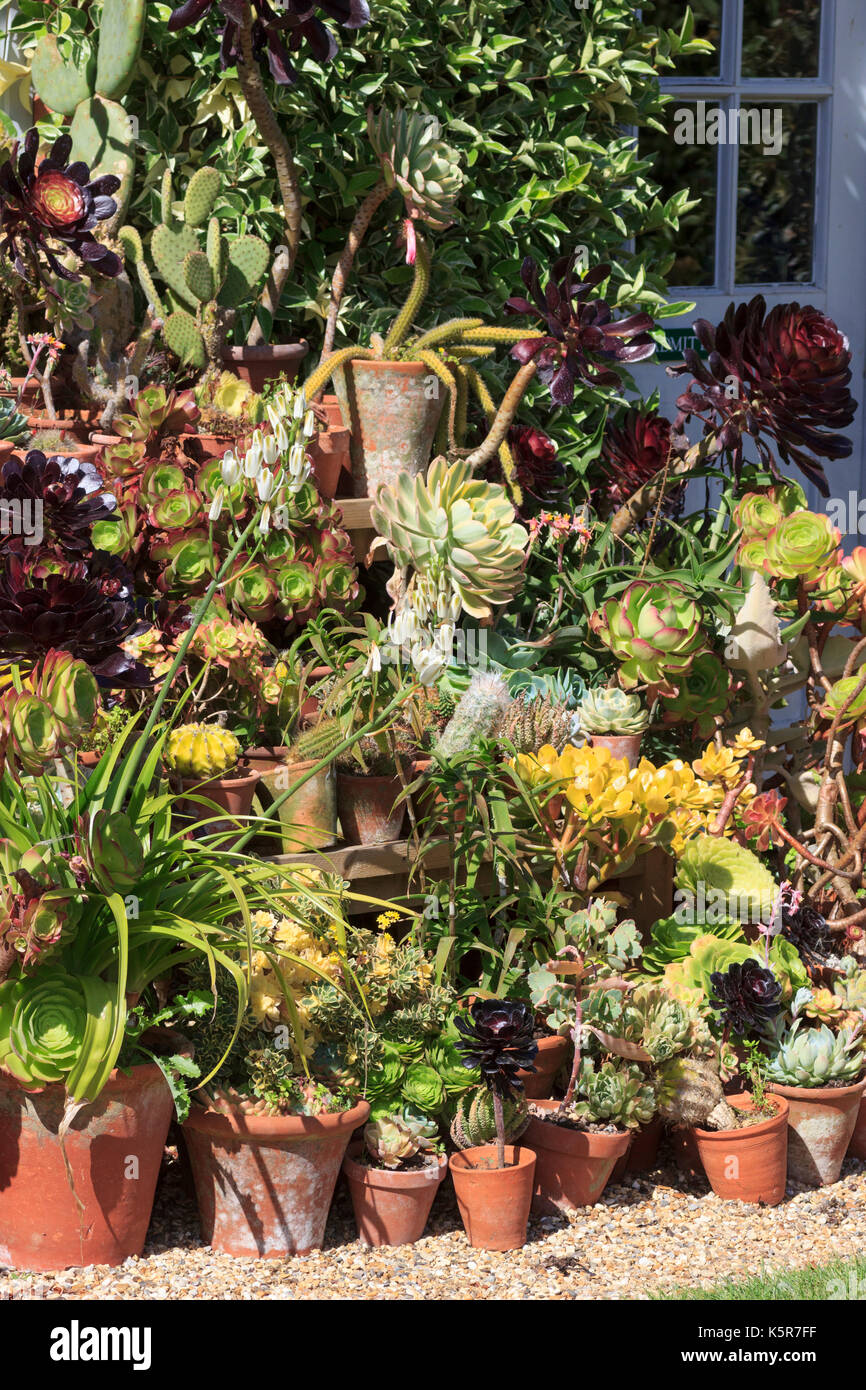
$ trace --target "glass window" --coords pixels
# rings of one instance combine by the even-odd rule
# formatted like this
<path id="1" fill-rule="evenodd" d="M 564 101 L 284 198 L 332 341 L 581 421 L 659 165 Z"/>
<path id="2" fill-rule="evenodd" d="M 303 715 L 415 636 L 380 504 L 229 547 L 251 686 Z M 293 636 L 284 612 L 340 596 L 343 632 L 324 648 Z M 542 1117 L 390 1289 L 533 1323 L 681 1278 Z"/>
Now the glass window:
<path id="1" fill-rule="evenodd" d="M 690 7 L 695 19 L 694 37 L 713 43 L 714 51 L 708 54 L 699 54 L 676 59 L 676 70 L 669 75 L 679 77 L 718 77 L 720 73 L 720 61 L 723 0 L 690 0 Z M 679 32 L 688 5 L 685 0 L 655 0 L 651 18 L 653 24 Z"/>
<path id="2" fill-rule="evenodd" d="M 780 282 L 808 283 L 813 281 L 817 107 L 815 103 L 782 103 L 745 109 L 760 112 L 762 135 L 776 136 L 781 147 L 778 154 L 765 152 L 775 146 L 762 143 L 740 143 L 738 154 L 737 232 L 736 245 L 736 284 L 753 284 Z"/>
<path id="3" fill-rule="evenodd" d="M 666 276 L 669 285 L 708 286 L 715 283 L 715 239 L 717 164 L 717 148 L 706 144 L 680 145 L 673 140 L 674 112 L 688 109 L 695 114 L 696 103 L 676 100 L 666 108 L 665 118 L 669 130 L 665 134 L 651 129 L 642 130 L 640 136 L 640 155 L 655 160 L 650 177 L 661 185 L 660 200 L 664 201 L 687 187 L 691 199 L 697 199 L 697 205 L 679 216 L 679 230 L 672 234 L 671 245 L 676 252 L 675 261 Z"/>
<path id="4" fill-rule="evenodd" d="M 821 0 L 747 0 L 744 6 L 741 73 L 744 78 L 815 78 L 819 71 Z"/>

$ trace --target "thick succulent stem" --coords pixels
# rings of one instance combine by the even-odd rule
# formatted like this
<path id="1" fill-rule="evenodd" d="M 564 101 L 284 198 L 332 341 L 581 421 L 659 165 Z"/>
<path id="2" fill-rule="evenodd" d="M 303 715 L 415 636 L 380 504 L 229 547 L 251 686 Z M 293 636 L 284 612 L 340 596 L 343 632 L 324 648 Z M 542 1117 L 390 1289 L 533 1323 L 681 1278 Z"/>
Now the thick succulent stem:
<path id="1" fill-rule="evenodd" d="M 468 462 L 473 469 L 481 467 L 490 461 L 498 451 L 505 439 L 524 394 L 538 370 L 535 361 L 530 361 L 520 368 L 506 392 L 486 437 L 480 446 L 469 455 Z"/>
<path id="2" fill-rule="evenodd" d="M 332 276 L 329 307 L 320 364 L 332 353 L 338 316 L 345 288 L 352 270 L 356 254 L 365 236 L 372 218 L 379 207 L 388 197 L 391 190 L 382 178 L 365 198 L 352 223 L 343 252 Z"/>
<path id="3" fill-rule="evenodd" d="M 258 304 L 270 318 L 271 322 L 275 319 L 283 286 L 288 276 L 291 264 L 288 248 L 280 247 L 275 254 L 271 264 L 267 280 L 259 298 Z M 264 336 L 258 317 L 255 315 L 246 340 L 247 346 L 256 346 Z"/>
<path id="4" fill-rule="evenodd" d="M 384 341 L 382 352 L 382 356 L 386 361 L 403 343 L 429 291 L 430 280 L 431 258 L 426 242 L 422 236 L 418 235 L 416 241 L 415 273 L 410 291 L 402 309 L 393 323 Z"/>
<path id="5" fill-rule="evenodd" d="M 489 428 L 496 414 L 496 408 L 491 394 L 483 378 L 477 368 L 467 363 L 462 369 L 469 386 L 474 390 L 485 416 Z M 498 448 L 498 454 L 509 491 L 515 506 L 519 508 L 523 503 L 523 492 L 516 479 L 514 457 L 508 442 L 505 438 Z"/>
<path id="6" fill-rule="evenodd" d="M 302 210 L 299 182 L 290 147 L 280 128 L 274 111 L 268 98 L 252 45 L 252 6 L 246 5 L 239 28 L 241 59 L 238 63 L 238 74 L 243 93 L 258 130 L 273 159 L 283 204 L 288 252 L 273 268 L 270 301 L 276 306 L 295 261 L 300 243 Z M 248 345 L 256 345 L 265 337 L 257 320 L 249 332 Z"/>
<path id="7" fill-rule="evenodd" d="M 304 390 L 307 402 L 311 402 L 327 383 L 335 371 L 353 359 L 372 359 L 375 355 L 372 349 L 363 349 L 355 347 L 346 347 L 335 352 L 324 362 L 319 364 L 304 384 Z"/>
<path id="8" fill-rule="evenodd" d="M 505 1169 L 505 1129 L 502 1097 L 494 1090 L 492 1094 L 496 1129 L 497 1147 L 497 1162 L 500 1169 Z"/>
<path id="9" fill-rule="evenodd" d="M 660 492 L 672 478 L 686 475 L 702 462 L 716 449 L 715 435 L 707 435 L 680 457 L 672 459 L 626 501 L 614 515 L 611 525 L 611 535 L 620 539 L 634 526 L 640 523 L 657 500 Z"/>

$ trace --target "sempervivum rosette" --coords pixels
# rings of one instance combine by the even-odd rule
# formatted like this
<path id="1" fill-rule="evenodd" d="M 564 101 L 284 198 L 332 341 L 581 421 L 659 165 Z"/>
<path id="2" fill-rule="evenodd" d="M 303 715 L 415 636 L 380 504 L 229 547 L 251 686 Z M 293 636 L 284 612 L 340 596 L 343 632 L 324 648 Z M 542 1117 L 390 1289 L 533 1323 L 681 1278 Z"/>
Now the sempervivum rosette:
<path id="1" fill-rule="evenodd" d="M 25 1083 L 49 1083 L 64 1080 L 75 1065 L 85 1041 L 88 1011 L 82 983 L 58 967 L 46 967 L 28 979 L 5 983 L 0 988 L 0 1065 Z"/>
<path id="2" fill-rule="evenodd" d="M 626 689 L 645 684 L 655 694 L 676 695 L 679 679 L 688 672 L 696 655 L 706 649 L 702 610 L 680 583 L 655 580 L 634 580 L 621 595 L 606 602 L 602 610 L 591 614 L 590 627 L 621 663 L 619 677 Z"/>
<path id="3" fill-rule="evenodd" d="M 118 276 L 123 268 L 120 258 L 92 235 L 96 226 L 114 215 L 118 208 L 112 195 L 121 185 L 115 175 L 104 175 L 91 181 L 89 168 L 82 160 L 67 164 L 73 143 L 68 133 L 57 138 L 49 154 L 37 165 L 39 138 L 36 128 L 27 131 L 19 154 L 19 142 L 14 142 L 10 155 L 0 167 L 0 246 L 11 260 L 17 273 L 27 279 L 41 270 L 41 257 L 55 276 L 76 281 L 79 277 L 57 258 L 71 252 L 90 271 L 106 276 Z"/>

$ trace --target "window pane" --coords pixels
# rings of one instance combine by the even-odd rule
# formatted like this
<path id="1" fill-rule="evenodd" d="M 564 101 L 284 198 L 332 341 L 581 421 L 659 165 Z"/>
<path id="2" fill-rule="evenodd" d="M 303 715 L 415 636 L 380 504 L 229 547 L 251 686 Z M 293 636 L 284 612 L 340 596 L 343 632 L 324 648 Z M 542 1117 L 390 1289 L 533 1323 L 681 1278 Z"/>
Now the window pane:
<path id="1" fill-rule="evenodd" d="M 817 104 L 785 104 L 747 108 L 747 112 L 761 112 L 763 143 L 745 143 L 741 137 L 739 153 L 736 278 L 737 284 L 806 283 L 813 280 L 813 226 L 814 222 Z M 764 152 L 775 147 L 767 141 L 779 137 L 781 148 L 777 155 Z"/>
<path id="2" fill-rule="evenodd" d="M 821 0 L 746 0 L 743 19 L 742 76 L 750 78 L 800 78 L 817 77 L 819 69 L 819 53 Z"/>
<path id="3" fill-rule="evenodd" d="M 715 229 L 717 149 L 709 144 L 677 144 L 673 137 L 677 112 L 688 111 L 695 115 L 696 103 L 675 100 L 666 109 L 664 118 L 669 129 L 664 133 L 645 128 L 640 134 L 640 155 L 655 160 L 649 177 L 661 185 L 660 200 L 664 202 L 678 192 L 688 188 L 690 199 L 698 199 L 697 205 L 679 216 L 679 230 L 670 234 L 670 246 L 676 253 L 674 262 L 666 277 L 669 285 L 708 286 L 715 282 Z"/>
<path id="4" fill-rule="evenodd" d="M 665 71 L 663 75 L 667 77 L 718 77 L 720 73 L 720 51 L 722 14 L 724 0 L 690 0 L 690 6 L 695 19 L 694 37 L 708 41 L 714 45 L 713 53 L 698 54 L 677 58 L 675 69 Z M 686 10 L 689 6 L 688 0 L 655 0 L 652 12 L 647 11 L 647 21 L 657 26 L 680 31 Z"/>

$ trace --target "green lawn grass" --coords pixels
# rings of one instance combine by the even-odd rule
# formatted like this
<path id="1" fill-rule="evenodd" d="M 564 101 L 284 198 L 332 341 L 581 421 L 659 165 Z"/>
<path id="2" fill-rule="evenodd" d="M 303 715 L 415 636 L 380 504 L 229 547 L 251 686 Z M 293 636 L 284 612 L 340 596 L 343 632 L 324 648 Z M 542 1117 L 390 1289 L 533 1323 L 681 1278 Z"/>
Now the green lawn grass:
<path id="1" fill-rule="evenodd" d="M 742 1280 L 725 1280 L 709 1288 L 679 1286 L 673 1289 L 656 1291 L 650 1298 L 659 1301 L 825 1301 L 833 1299 L 866 1298 L 866 1255 L 848 1259 L 838 1259 L 824 1265 L 781 1271 L 770 1271 Z"/>

